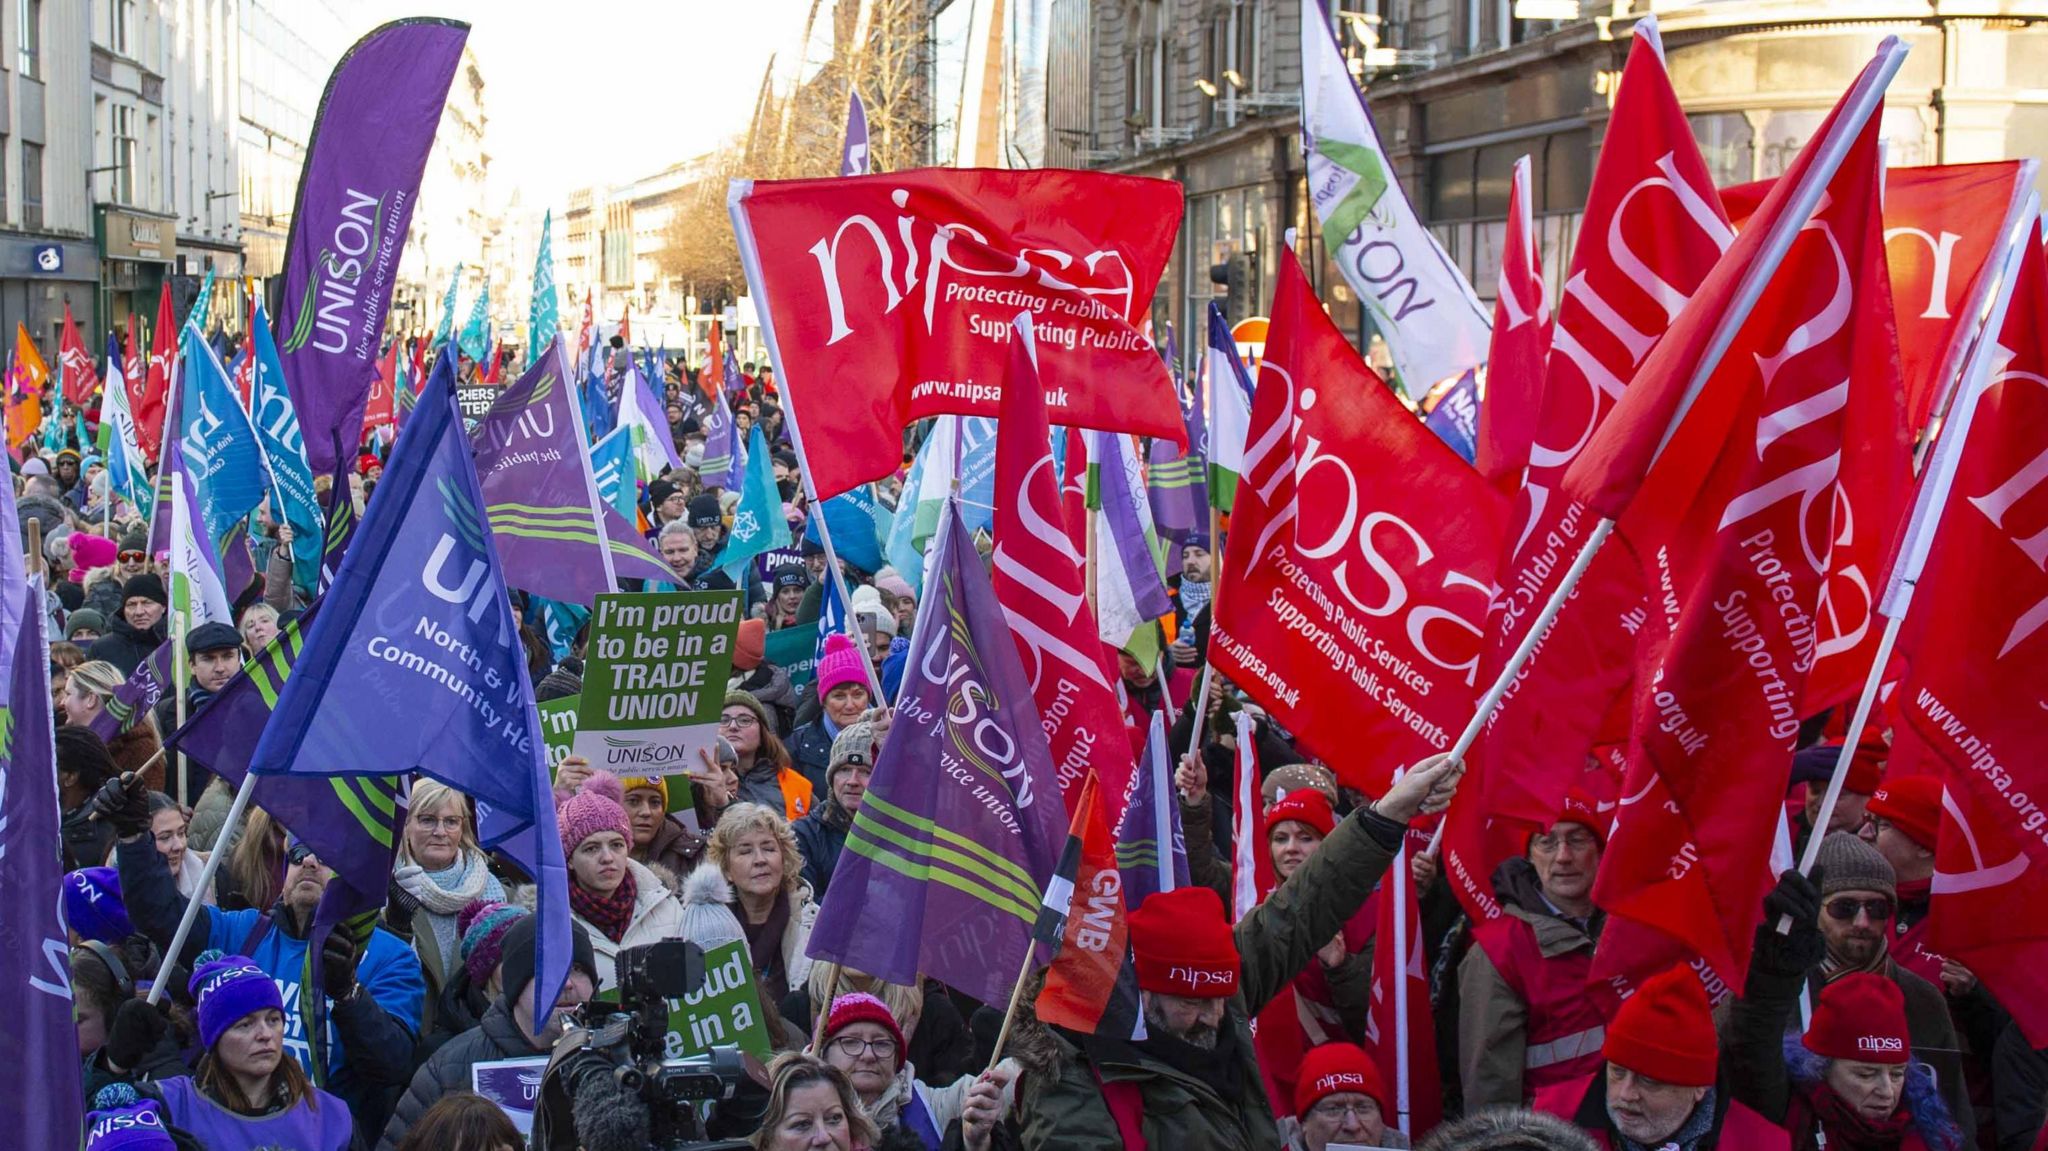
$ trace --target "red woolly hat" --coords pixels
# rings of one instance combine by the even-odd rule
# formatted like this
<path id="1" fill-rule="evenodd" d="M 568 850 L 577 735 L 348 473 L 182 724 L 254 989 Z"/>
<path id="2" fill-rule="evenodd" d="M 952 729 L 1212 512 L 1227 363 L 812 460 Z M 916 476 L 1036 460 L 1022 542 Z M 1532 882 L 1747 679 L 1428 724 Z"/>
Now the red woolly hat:
<path id="1" fill-rule="evenodd" d="M 1363 1094 L 1373 1099 L 1384 1117 L 1392 1117 L 1393 1110 L 1378 1070 L 1368 1053 L 1351 1043 L 1336 1042 L 1322 1045 L 1311 1050 L 1300 1062 L 1294 1097 L 1296 1118 L 1305 1119 L 1309 1110 L 1327 1096 L 1342 1093 Z"/>
<path id="2" fill-rule="evenodd" d="M 1316 790 L 1304 788 L 1292 791 L 1269 807 L 1264 815 L 1263 830 L 1268 837 L 1279 823 L 1291 821 L 1302 823 L 1316 831 L 1320 837 L 1327 838 L 1335 828 L 1335 818 L 1330 804 L 1326 797 Z"/>
<path id="3" fill-rule="evenodd" d="M 1192 886 L 1152 895 L 1127 918 L 1138 985 L 1143 991 L 1194 998 L 1227 998 L 1237 993 L 1241 961 L 1220 897 L 1209 887 Z"/>
<path id="4" fill-rule="evenodd" d="M 1717 1081 L 1718 1044 L 1709 1002 L 1702 984 L 1690 968 L 1679 965 L 1651 978 L 1633 995 L 1623 1001 L 1607 1029 L 1602 1050 L 1603 1058 L 1637 1073 L 1672 1085 L 1711 1086 Z"/>
<path id="5" fill-rule="evenodd" d="M 1870 814 L 1885 819 L 1920 847 L 1931 850 L 1936 847 L 1944 789 L 1941 776 L 1920 775 L 1888 780 L 1872 793 L 1865 810 Z"/>
<path id="6" fill-rule="evenodd" d="M 1810 1026 L 1801 1040 L 1808 1050 L 1825 1058 L 1884 1064 L 1904 1064 L 1909 1060 L 1911 1046 L 1902 990 L 1890 979 L 1873 973 L 1861 972 L 1841 977 L 1824 988 L 1814 1006 Z"/>

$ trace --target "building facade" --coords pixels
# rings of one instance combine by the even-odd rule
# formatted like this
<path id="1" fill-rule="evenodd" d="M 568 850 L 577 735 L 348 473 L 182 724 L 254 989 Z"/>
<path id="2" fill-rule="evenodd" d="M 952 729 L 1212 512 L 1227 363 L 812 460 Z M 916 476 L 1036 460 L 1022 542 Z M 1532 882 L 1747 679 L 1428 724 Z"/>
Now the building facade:
<path id="1" fill-rule="evenodd" d="M 25 327 L 52 363 L 66 303 L 83 329 L 96 323 L 101 260 L 94 239 L 94 200 L 90 187 L 94 145 L 91 22 L 87 4 L 8 0 L 0 6 L 0 331 L 10 341 L 18 323 Z"/>
<path id="2" fill-rule="evenodd" d="M 696 312 L 694 286 L 672 272 L 664 255 L 671 240 L 671 225 L 690 200 L 700 194 L 704 181 L 715 177 L 715 155 L 708 154 L 668 166 L 627 184 L 574 189 L 556 216 L 554 237 L 558 282 L 563 293 L 563 325 L 571 331 L 579 324 L 587 291 L 600 326 L 610 333 L 630 309 L 635 344 L 681 351 L 697 332 L 687 318 Z"/>
<path id="3" fill-rule="evenodd" d="M 1891 165 L 1971 162 L 2048 153 L 2048 93 L 2031 78 L 2048 74 L 2048 7 L 2032 0 L 1997 0 L 1959 16 L 1946 5 L 1806 2 L 1670 4 L 1623 0 L 1602 9 L 1565 0 L 1325 0 L 1403 187 L 1483 298 L 1493 296 L 1512 166 L 1530 154 L 1544 267 L 1558 290 L 1597 160 L 1634 20 L 1654 11 L 1660 22 L 1674 84 L 1717 180 L 1732 185 L 1782 172 L 1886 33 L 1899 35 L 1913 50 L 1889 91 L 1883 123 Z M 1365 348 L 1372 342 L 1364 310 L 1325 258 L 1306 198 L 1299 126 L 1301 8 L 1297 0 L 1051 0 L 1052 52 L 1048 67 L 1048 162 L 1177 179 L 1184 185 L 1187 216 L 1152 317 L 1197 333 L 1209 301 L 1224 301 L 1233 321 L 1266 309 L 1278 248 L 1289 228 L 1331 314 Z"/>
<path id="4" fill-rule="evenodd" d="M 237 38 L 239 57 L 236 154 L 238 167 L 237 200 L 246 274 L 267 285 L 281 275 L 298 184 L 319 103 L 332 67 L 355 37 L 368 31 L 368 14 L 363 0 L 239 0 Z"/>

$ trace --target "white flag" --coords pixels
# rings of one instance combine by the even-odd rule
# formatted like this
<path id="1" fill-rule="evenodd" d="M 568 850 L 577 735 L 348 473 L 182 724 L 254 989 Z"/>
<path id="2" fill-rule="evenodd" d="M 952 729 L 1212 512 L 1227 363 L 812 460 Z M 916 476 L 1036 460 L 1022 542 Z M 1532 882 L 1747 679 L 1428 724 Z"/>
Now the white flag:
<path id="1" fill-rule="evenodd" d="M 1485 361 L 1490 339 L 1490 316 L 1466 280 L 1418 217 L 1396 178 L 1335 39 L 1322 0 L 1301 0 L 1303 83 L 1302 118 L 1310 194 L 1333 261 L 1373 315 L 1375 326 L 1388 346 L 1403 387 L 1419 397 L 1440 381 L 1456 377 Z"/>

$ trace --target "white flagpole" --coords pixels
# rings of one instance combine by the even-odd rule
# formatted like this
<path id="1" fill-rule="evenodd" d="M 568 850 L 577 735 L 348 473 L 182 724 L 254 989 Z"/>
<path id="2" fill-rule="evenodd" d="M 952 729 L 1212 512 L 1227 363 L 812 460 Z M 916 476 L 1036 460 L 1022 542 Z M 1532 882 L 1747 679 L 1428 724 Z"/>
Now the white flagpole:
<path id="1" fill-rule="evenodd" d="M 1409 1063 L 1409 1036 L 1410 1032 L 1408 975 L 1409 945 L 1407 926 L 1408 866 L 1407 834 L 1404 828 L 1392 865 L 1384 880 L 1391 885 L 1393 898 L 1393 945 L 1395 949 L 1393 996 L 1395 1028 L 1396 1102 L 1399 1129 L 1404 1136 L 1411 1134 L 1411 1071 Z"/>
<path id="2" fill-rule="evenodd" d="M 146 1001 L 153 1006 L 161 1000 L 167 987 L 166 974 L 174 968 L 203 905 L 201 895 L 211 890 L 217 872 L 228 853 L 223 846 L 207 854 L 194 894 L 187 900 L 184 912 L 169 945 L 164 952 Z M 249 803 L 257 778 L 254 773 L 245 773 L 244 780 L 237 790 L 220 829 L 218 843 L 225 846 L 231 840 Z"/>
<path id="3" fill-rule="evenodd" d="M 569 411 L 592 514 L 593 527 L 602 557 L 607 590 L 614 593 L 619 590 L 603 508 L 606 502 L 598 489 L 592 469 L 589 440 L 579 397 L 572 393 L 567 396 L 566 405 Z M 556 347 L 559 378 L 564 389 L 573 388 L 565 351 L 558 333 L 551 341 Z"/>
<path id="4" fill-rule="evenodd" d="M 783 381 L 783 412 L 791 438 L 804 467 L 800 469 L 803 486 L 827 561 L 827 576 L 846 606 L 843 621 L 846 632 L 859 652 L 868 677 L 871 699 L 878 707 L 882 698 L 881 681 L 853 610 L 850 593 L 837 557 L 823 505 L 819 499 L 796 413 L 795 394 L 792 379 L 781 357 L 757 246 L 743 202 L 752 189 L 753 180 L 734 180 L 729 183 L 728 207 L 745 273 L 759 304 L 757 311 L 763 338 L 778 379 Z"/>
<path id="5" fill-rule="evenodd" d="M 1799 864 L 1800 874 L 1810 874 L 1870 713 L 1878 695 L 1889 659 L 1928 558 L 1982 392 L 1988 387 L 1993 355 L 2006 319 L 2020 264 L 2031 241 L 2040 198 L 2032 191 L 2024 199 L 2025 209 L 2005 234 L 1996 287 L 1984 304 L 1983 320 L 1969 344 L 1962 381 L 1954 396 L 1951 411 L 1922 480 L 1900 549 L 1899 559 L 1878 609 L 1887 622 Z M 1777 924 L 1780 935 L 1790 931 L 1788 915 Z"/>
<path id="6" fill-rule="evenodd" d="M 1743 275 L 1651 457 L 1653 468 L 1742 328 L 1797 236 L 1811 217 L 1863 125 L 1881 106 L 1885 91 L 1909 50 L 1896 36 L 1887 36 L 1879 47 L 1872 81 L 1847 99 L 1833 133 L 1822 140 L 1804 180 L 1792 189 L 1792 197 Z M 1616 525 L 1605 516 L 1594 526 L 1570 568 L 1477 708 L 1449 753 L 1454 761 L 1462 760 L 1508 689 L 1523 670 L 1576 585 Z M 1428 851 L 1437 852 L 1447 819 L 1441 821 Z"/>

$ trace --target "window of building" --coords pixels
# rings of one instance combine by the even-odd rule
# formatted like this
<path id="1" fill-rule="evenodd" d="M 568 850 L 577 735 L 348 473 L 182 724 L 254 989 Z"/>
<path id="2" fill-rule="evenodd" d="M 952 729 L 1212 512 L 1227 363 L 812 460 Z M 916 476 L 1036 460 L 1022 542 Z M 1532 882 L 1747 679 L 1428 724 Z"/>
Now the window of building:
<path id="1" fill-rule="evenodd" d="M 40 229 L 43 225 L 43 201 L 44 191 L 43 150 L 41 145 L 25 142 L 21 145 L 22 197 L 22 224 L 25 229 Z"/>
<path id="2" fill-rule="evenodd" d="M 134 14 L 134 0 L 100 0 L 95 6 L 94 20 L 96 29 L 102 30 L 104 46 L 117 54 L 130 55 L 130 30 Z"/>
<path id="3" fill-rule="evenodd" d="M 1242 78 L 1247 91 L 1262 91 L 1264 78 L 1260 64 L 1259 48 L 1265 5 L 1262 0 L 1236 0 L 1235 8 L 1236 27 L 1234 68 Z"/>
<path id="4" fill-rule="evenodd" d="M 1755 179 L 1755 132 L 1747 117 L 1742 112 L 1722 112 L 1687 116 L 1708 168 L 1717 187 L 1745 183 Z"/>
<path id="5" fill-rule="evenodd" d="M 4 135 L 0 135 L 0 222 L 5 222 L 8 217 L 8 210 L 6 190 L 6 147 L 7 139 Z"/>
<path id="6" fill-rule="evenodd" d="M 42 0 L 17 0 L 18 26 L 18 54 L 17 71 L 23 78 L 41 80 L 39 61 L 40 56 Z"/>
<path id="7" fill-rule="evenodd" d="M 135 204 L 135 197 L 138 154 L 138 143 L 135 132 L 135 108 L 115 103 L 111 108 L 110 132 L 111 150 L 110 164 L 116 169 L 112 172 L 112 195 L 115 202 L 123 204 Z"/>

